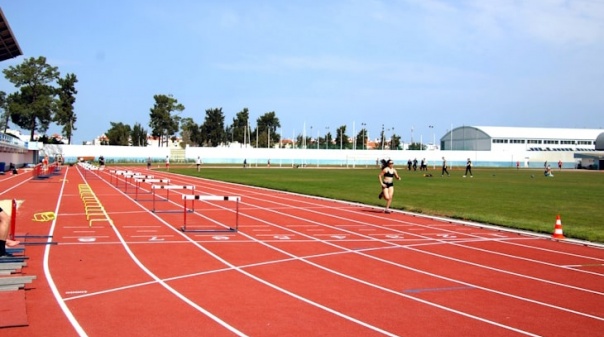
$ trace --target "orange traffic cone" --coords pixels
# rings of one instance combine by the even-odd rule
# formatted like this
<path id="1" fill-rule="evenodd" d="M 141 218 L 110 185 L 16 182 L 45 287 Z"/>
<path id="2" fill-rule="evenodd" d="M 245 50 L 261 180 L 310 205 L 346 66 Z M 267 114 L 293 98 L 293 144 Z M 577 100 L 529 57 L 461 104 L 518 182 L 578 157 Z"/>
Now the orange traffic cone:
<path id="1" fill-rule="evenodd" d="M 552 236 L 552 238 L 557 239 L 563 239 L 565 238 L 563 234 L 562 226 L 560 217 L 561 216 L 557 215 L 554 232 Z"/>

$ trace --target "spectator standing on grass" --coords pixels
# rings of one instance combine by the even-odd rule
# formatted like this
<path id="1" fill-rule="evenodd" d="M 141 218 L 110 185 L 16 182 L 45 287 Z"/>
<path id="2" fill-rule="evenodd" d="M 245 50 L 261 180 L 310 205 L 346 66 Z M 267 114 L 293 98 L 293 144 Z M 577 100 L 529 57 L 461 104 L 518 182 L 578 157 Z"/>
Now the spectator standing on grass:
<path id="1" fill-rule="evenodd" d="M 151 159 L 149 156 L 147 159 L 147 170 L 149 170 L 151 166 Z"/>
<path id="2" fill-rule="evenodd" d="M 201 160 L 199 155 L 196 160 L 197 173 L 198 172 L 200 171 Z"/>
<path id="3" fill-rule="evenodd" d="M 472 176 L 473 178 L 472 169 L 472 163 L 469 157 L 467 160 L 465 174 L 462 176 L 465 178 L 469 172 L 471 178 Z"/>
<path id="4" fill-rule="evenodd" d="M 558 161 L 558 167 L 560 171 L 562 168 L 562 164 L 563 164 L 561 160 Z"/>
<path id="5" fill-rule="evenodd" d="M 394 192 L 394 177 L 398 180 L 401 179 L 396 170 L 393 166 L 393 162 L 390 158 L 390 160 L 382 160 L 382 168 L 380 173 L 378 177 L 381 185 L 382 191 L 379 195 L 380 199 L 384 198 L 387 202 L 386 203 L 385 213 L 388 214 L 390 213 L 390 207 L 392 200 Z"/>
<path id="6" fill-rule="evenodd" d="M 170 164 L 170 160 L 168 155 L 167 154 L 165 161 L 165 166 L 167 171 L 169 171 Z"/>
<path id="7" fill-rule="evenodd" d="M 446 173 L 448 177 L 449 175 L 449 173 L 447 167 L 447 162 L 445 158 L 446 157 L 442 157 L 442 165 L 441 178 Z"/>

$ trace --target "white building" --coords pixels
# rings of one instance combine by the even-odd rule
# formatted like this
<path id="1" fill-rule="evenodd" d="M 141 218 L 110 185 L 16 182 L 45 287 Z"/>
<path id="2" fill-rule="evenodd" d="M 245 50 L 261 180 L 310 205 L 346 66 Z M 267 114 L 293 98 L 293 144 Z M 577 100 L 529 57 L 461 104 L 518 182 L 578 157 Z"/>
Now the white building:
<path id="1" fill-rule="evenodd" d="M 470 126 L 462 126 L 447 132 L 440 140 L 441 150 L 482 151 L 500 151 L 504 152 L 519 151 L 559 151 L 578 152 L 595 151 L 595 141 L 600 134 L 604 133 L 604 129 L 586 129 L 552 128 L 512 127 Z"/>

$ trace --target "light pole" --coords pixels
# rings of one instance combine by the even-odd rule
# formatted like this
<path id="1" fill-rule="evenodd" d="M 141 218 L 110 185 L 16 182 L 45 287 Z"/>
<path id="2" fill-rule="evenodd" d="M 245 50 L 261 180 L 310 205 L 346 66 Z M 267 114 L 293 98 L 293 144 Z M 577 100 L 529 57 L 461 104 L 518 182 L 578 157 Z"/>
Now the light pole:
<path id="1" fill-rule="evenodd" d="M 312 131 L 313 127 L 311 125 L 310 127 L 310 131 L 311 129 L 310 134 L 310 139 L 312 142 Z"/>
<path id="2" fill-rule="evenodd" d="M 413 145 L 413 133 L 414 129 L 412 125 L 411 130 L 411 142 Z"/>
<path id="3" fill-rule="evenodd" d="M 434 127 L 433 125 L 429 125 L 429 128 L 433 130 L 431 130 L 433 134 L 433 145 L 434 149 L 436 148 L 435 143 L 435 138 Z"/>
<path id="4" fill-rule="evenodd" d="M 366 144 L 365 140 L 366 134 L 366 128 L 367 124 L 365 123 L 361 123 L 362 127 L 363 127 L 362 132 L 363 130 L 362 139 L 363 143 L 362 144 L 362 149 L 366 149 Z"/>
<path id="5" fill-rule="evenodd" d="M 326 149 L 328 149 L 329 141 L 329 127 L 326 127 L 327 132 L 326 133 Z"/>
<path id="6" fill-rule="evenodd" d="M 244 126 L 243 141 L 243 146 L 245 149 L 247 142 L 247 119 L 246 121 L 246 125 Z"/>
<path id="7" fill-rule="evenodd" d="M 382 145 L 381 143 L 381 148 L 383 151 L 384 147 L 384 124 L 382 124 L 381 139 Z"/>

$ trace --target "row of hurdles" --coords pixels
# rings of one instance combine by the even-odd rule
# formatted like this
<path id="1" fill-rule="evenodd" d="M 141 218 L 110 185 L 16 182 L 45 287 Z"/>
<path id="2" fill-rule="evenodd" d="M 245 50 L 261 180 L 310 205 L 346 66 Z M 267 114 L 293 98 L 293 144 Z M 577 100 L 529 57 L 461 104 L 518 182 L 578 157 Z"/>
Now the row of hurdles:
<path id="1" fill-rule="evenodd" d="M 32 175 L 33 179 L 37 180 L 50 178 L 54 175 L 60 175 L 62 172 L 62 166 L 57 162 L 49 164 L 45 164 L 41 163 L 35 165 L 32 170 Z"/>
<path id="2" fill-rule="evenodd" d="M 109 182 L 119 189 L 123 186 L 124 193 L 133 193 L 136 201 L 152 201 L 151 211 L 154 213 L 183 213 L 183 224 L 179 229 L 184 232 L 237 232 L 239 227 L 239 207 L 241 200 L 241 196 L 231 196 L 205 195 L 195 194 L 196 189 L 194 185 L 178 185 L 172 184 L 170 179 L 166 178 L 156 178 L 155 176 L 129 170 L 106 170 L 105 173 L 109 174 Z M 234 202 L 234 220 L 232 224 L 227 225 L 214 222 L 215 226 L 211 228 L 200 228 L 193 224 L 188 223 L 189 219 L 186 214 L 195 213 L 195 201 L 208 202 Z M 170 191 L 184 191 L 181 196 L 182 204 L 176 209 L 169 210 L 156 208 L 156 202 L 176 202 L 170 200 Z M 151 200 L 145 199 L 140 199 L 145 195 L 151 195 Z M 165 196 L 159 195 L 159 191 L 166 191 Z"/>

